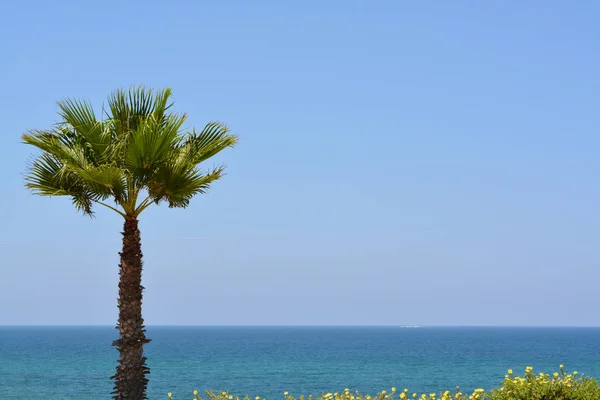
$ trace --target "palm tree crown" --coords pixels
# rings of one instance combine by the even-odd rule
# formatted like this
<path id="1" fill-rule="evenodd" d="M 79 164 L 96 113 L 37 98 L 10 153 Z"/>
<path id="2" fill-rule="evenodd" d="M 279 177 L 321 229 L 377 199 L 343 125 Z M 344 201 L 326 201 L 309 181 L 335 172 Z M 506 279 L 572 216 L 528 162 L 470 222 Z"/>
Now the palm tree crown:
<path id="1" fill-rule="evenodd" d="M 93 215 L 92 207 L 94 203 L 108 207 L 125 218 L 135 218 L 152 203 L 168 202 L 169 207 L 186 207 L 193 196 L 206 191 L 211 183 L 223 175 L 223 166 L 204 171 L 197 166 L 223 149 L 236 145 L 237 137 L 231 134 L 225 125 L 217 122 L 208 123 L 201 132 L 184 132 L 182 128 L 187 115 L 171 112 L 171 89 L 154 91 L 141 87 L 125 90 L 117 90 L 108 98 L 108 109 L 103 111 L 104 119 L 98 120 L 92 106 L 86 101 L 68 99 L 58 103 L 62 120 L 50 130 L 32 130 L 23 135 L 23 141 L 42 150 L 41 154 L 33 161 L 26 177 L 26 186 L 35 193 L 46 196 L 71 196 L 75 206 L 85 214 Z M 113 199 L 114 205 L 105 203 L 109 199 Z"/>

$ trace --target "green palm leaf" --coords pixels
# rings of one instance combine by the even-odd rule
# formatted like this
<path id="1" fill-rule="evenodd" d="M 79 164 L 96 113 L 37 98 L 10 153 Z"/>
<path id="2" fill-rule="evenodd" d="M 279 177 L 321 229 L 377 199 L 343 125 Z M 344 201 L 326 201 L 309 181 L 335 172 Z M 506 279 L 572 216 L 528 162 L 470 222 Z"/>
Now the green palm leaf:
<path id="1" fill-rule="evenodd" d="M 209 189 L 211 183 L 221 178 L 225 167 L 219 167 L 208 172 L 204 173 L 188 165 L 178 166 L 170 165 L 160 169 L 154 176 L 153 180 L 148 186 L 148 191 L 155 204 L 163 201 L 167 201 L 170 207 L 186 207 L 193 196 L 200 193 L 203 194 Z"/>
<path id="2" fill-rule="evenodd" d="M 224 124 L 217 122 L 212 122 L 207 124 L 205 128 L 198 134 L 194 130 L 186 139 L 184 143 L 180 148 L 179 156 L 184 158 L 182 162 L 198 164 L 208 159 L 228 147 L 233 147 L 237 141 L 237 137 L 230 134 L 229 128 Z"/>
<path id="3" fill-rule="evenodd" d="M 57 103 L 62 111 L 58 114 L 64 119 L 61 125 L 61 129 L 68 131 L 73 128 L 73 138 L 82 142 L 81 144 L 86 146 L 93 152 L 92 157 L 101 157 L 105 152 L 111 142 L 110 133 L 102 122 L 97 121 L 93 108 L 88 102 L 79 100 L 68 99 Z M 72 132 L 64 132 L 66 137 Z"/>
<path id="4" fill-rule="evenodd" d="M 95 193 L 87 187 L 85 181 L 76 174 L 69 172 L 60 162 L 56 157 L 49 153 L 42 153 L 32 164 L 25 180 L 28 188 L 38 194 L 48 196 L 70 196 L 77 209 L 85 214 L 92 215 L 92 206 L 93 202 L 102 200 L 104 197 Z"/>

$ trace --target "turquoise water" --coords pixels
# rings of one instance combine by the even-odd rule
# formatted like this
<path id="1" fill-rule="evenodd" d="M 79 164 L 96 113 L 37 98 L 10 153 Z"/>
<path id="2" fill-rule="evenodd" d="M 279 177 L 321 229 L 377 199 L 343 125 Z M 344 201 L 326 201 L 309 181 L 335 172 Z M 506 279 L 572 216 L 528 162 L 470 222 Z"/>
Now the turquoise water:
<path id="1" fill-rule="evenodd" d="M 260 395 L 271 399 L 282 398 L 282 392 L 287 390 L 294 394 L 342 390 L 346 387 L 372 393 L 391 386 L 429 392 L 451 389 L 458 385 L 465 389 L 491 388 L 499 384 L 508 368 L 521 372 L 528 364 L 539 370 L 554 371 L 561 362 L 570 370 L 575 369 L 584 374 L 600 377 L 600 328 L 410 328 L 376 327 L 148 327 L 148 336 L 154 340 L 146 347 L 151 371 L 149 393 L 151 399 L 166 399 L 166 393 L 171 390 L 178 399 L 189 399 L 193 389 L 202 390 L 212 388 L 239 394 Z M 109 399 L 112 385 L 109 378 L 113 373 L 118 353 L 110 345 L 117 333 L 112 327 L 0 327 L 0 399 Z"/>

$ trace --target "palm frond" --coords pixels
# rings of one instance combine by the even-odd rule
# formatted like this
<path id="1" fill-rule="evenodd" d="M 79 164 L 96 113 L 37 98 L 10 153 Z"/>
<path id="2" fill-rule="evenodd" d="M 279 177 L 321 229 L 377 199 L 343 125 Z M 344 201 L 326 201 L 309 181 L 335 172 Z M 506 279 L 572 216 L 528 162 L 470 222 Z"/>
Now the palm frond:
<path id="1" fill-rule="evenodd" d="M 189 162 L 196 165 L 208 159 L 228 147 L 233 147 L 237 142 L 237 136 L 230 134 L 229 128 L 224 124 L 217 122 L 212 122 L 207 124 L 203 130 L 199 134 L 194 131 L 187 137 L 181 146 L 179 156 L 183 159 L 179 162 Z"/>
<path id="2" fill-rule="evenodd" d="M 186 169 L 181 169 L 169 167 L 163 168 L 154 176 L 155 180 L 148 185 L 148 191 L 156 203 L 163 201 L 167 201 L 170 208 L 176 207 L 183 208 L 187 207 L 191 198 L 195 195 L 205 193 L 209 188 L 211 183 L 221 178 L 224 172 L 224 166 L 220 166 L 204 174 L 196 168 Z"/>
<path id="3" fill-rule="evenodd" d="M 76 137 L 72 139 L 67 137 L 64 132 L 59 130 L 49 131 L 36 130 L 28 132 L 22 136 L 23 141 L 36 147 L 43 151 L 53 155 L 56 159 L 60 160 L 62 164 L 70 166 L 74 168 L 86 168 L 90 162 L 86 154 L 86 148 L 85 143 Z"/>
<path id="4" fill-rule="evenodd" d="M 74 141 L 70 143 L 66 143 L 61 140 L 60 133 L 45 131 L 33 131 L 23 136 L 24 141 L 39 148 L 55 160 L 60 160 L 61 168 L 55 172 L 59 177 L 69 176 L 73 174 L 77 175 L 90 193 L 99 199 L 105 199 L 112 195 L 117 202 L 122 201 L 125 196 L 125 190 L 126 184 L 123 170 L 116 166 L 108 164 L 94 165 L 87 156 L 86 151 L 86 142 Z"/>
<path id="5" fill-rule="evenodd" d="M 170 155 L 179 139 L 179 130 L 186 119 L 185 115 L 170 114 L 163 119 L 159 120 L 152 116 L 147 119 L 139 126 L 137 130 L 131 133 L 127 146 L 124 165 L 135 177 L 139 178 L 141 183 L 146 183 L 150 177 L 158 167 L 169 161 Z"/>
<path id="6" fill-rule="evenodd" d="M 31 165 L 29 168 L 29 174 L 26 176 L 25 181 L 27 187 L 37 194 L 47 196 L 57 196 L 70 195 L 71 193 L 64 188 L 58 181 L 57 176 L 62 166 L 58 160 L 49 153 L 42 153 Z"/>
<path id="7" fill-rule="evenodd" d="M 136 131 L 140 123 L 154 111 L 155 107 L 155 99 L 152 90 L 140 86 L 126 90 L 118 90 L 112 93 L 108 101 L 108 105 L 110 110 L 110 118 L 113 122 L 116 136 L 125 135 L 132 131 Z"/>
<path id="8" fill-rule="evenodd" d="M 167 114 L 165 113 L 173 106 L 173 102 L 169 103 L 169 101 L 172 95 L 172 92 L 170 88 L 166 88 L 166 89 L 158 91 L 155 96 L 154 105 L 153 117 L 158 121 L 164 121 Z"/>
<path id="9" fill-rule="evenodd" d="M 93 153 L 94 157 L 102 156 L 110 145 L 111 141 L 110 133 L 106 128 L 104 123 L 97 121 L 92 105 L 85 101 L 72 99 L 68 99 L 58 102 L 58 104 L 61 110 L 58 114 L 63 118 L 63 122 L 59 125 L 64 132 L 66 137 L 70 128 L 74 130 L 77 138 L 81 141 L 85 142 L 85 144 Z"/>
<path id="10" fill-rule="evenodd" d="M 112 196 L 117 203 L 125 201 L 127 193 L 127 185 L 123 170 L 117 166 L 105 165 L 97 167 L 88 165 L 84 168 L 79 168 L 75 170 L 85 181 L 90 190 L 100 198 L 105 199 Z"/>
<path id="11" fill-rule="evenodd" d="M 26 186 L 36 194 L 44 196 L 71 196 L 73 202 L 77 209 L 83 213 L 91 216 L 93 214 L 92 207 L 93 202 L 100 200 L 100 197 L 89 190 L 81 179 L 75 174 L 66 172 L 63 165 L 51 153 L 42 153 L 31 165 L 29 169 L 29 173 L 25 179 Z"/>

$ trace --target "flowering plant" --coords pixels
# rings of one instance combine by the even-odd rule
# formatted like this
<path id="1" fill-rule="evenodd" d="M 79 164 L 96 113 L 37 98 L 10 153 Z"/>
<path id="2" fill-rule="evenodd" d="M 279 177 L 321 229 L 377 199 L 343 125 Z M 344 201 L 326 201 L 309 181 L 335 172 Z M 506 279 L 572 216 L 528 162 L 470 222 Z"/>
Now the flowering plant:
<path id="1" fill-rule="evenodd" d="M 480 388 L 476 389 L 469 394 L 461 392 L 459 386 L 453 391 L 448 390 L 440 393 L 419 394 L 406 388 L 398 392 L 394 386 L 389 392 L 384 390 L 375 395 L 364 395 L 357 392 L 353 393 L 347 388 L 340 392 L 330 393 L 323 393 L 318 396 L 311 395 L 307 396 L 301 395 L 297 397 L 290 395 L 287 391 L 283 393 L 284 400 L 435 400 L 600 400 L 600 387 L 595 379 L 581 376 L 575 371 L 569 374 L 565 371 L 563 365 L 560 365 L 559 370 L 551 375 L 544 373 L 535 374 L 531 366 L 526 367 L 524 376 L 516 376 L 510 368 L 501 386 L 490 391 Z M 234 396 L 225 391 L 217 392 L 207 391 L 205 399 L 195 390 L 193 400 L 268 400 L 259 396 L 252 399 L 248 396 Z M 169 400 L 174 400 L 172 393 L 168 393 Z"/>

